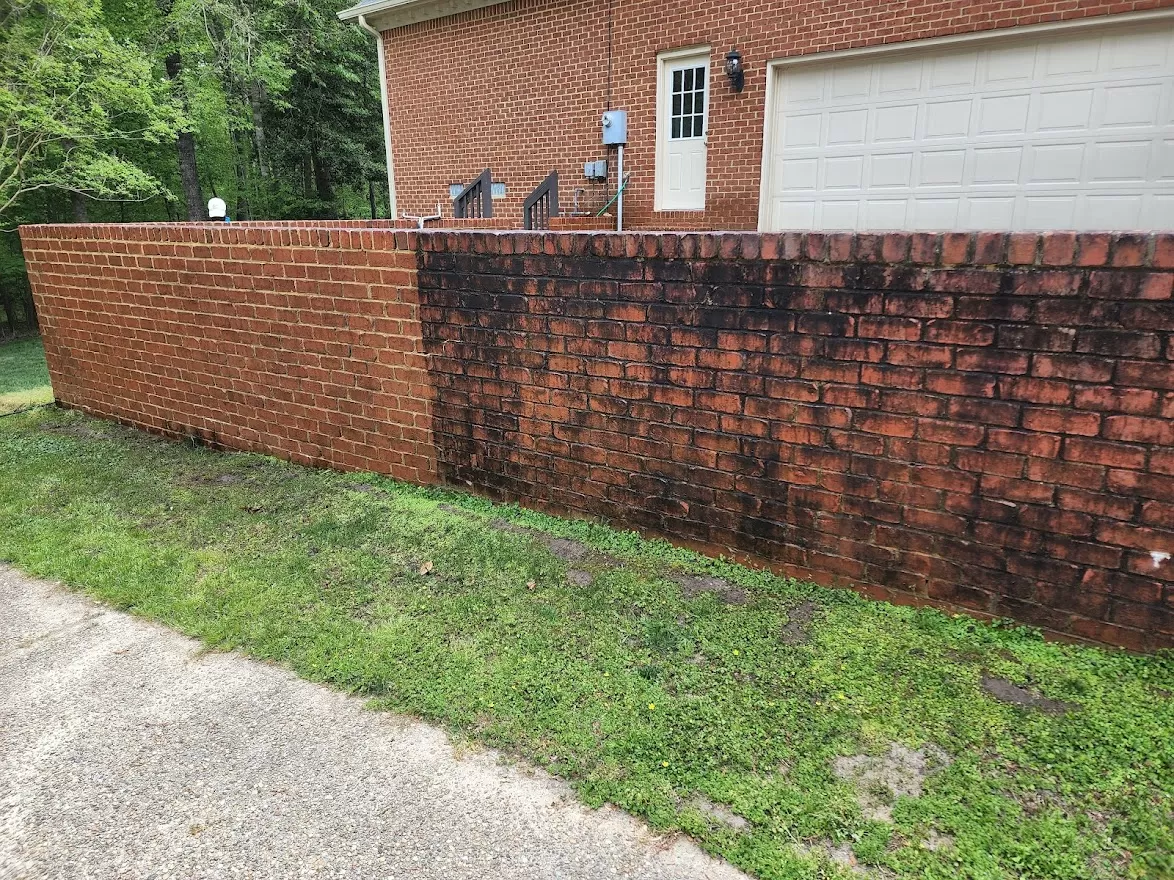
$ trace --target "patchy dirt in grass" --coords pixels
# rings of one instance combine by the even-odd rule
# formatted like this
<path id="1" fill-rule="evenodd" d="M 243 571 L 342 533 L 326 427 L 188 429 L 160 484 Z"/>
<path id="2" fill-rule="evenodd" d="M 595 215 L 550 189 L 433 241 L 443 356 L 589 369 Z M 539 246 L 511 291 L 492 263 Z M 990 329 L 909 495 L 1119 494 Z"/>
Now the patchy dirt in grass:
<path id="1" fill-rule="evenodd" d="M 818 609 L 817 605 L 809 601 L 804 601 L 788 611 L 788 622 L 781 627 L 779 639 L 786 645 L 795 646 L 806 643 L 809 639 L 809 629 Z"/>
<path id="2" fill-rule="evenodd" d="M 927 849 L 933 851 L 939 851 L 955 846 L 955 839 L 951 836 L 931 829 L 922 844 Z"/>
<path id="3" fill-rule="evenodd" d="M 568 581 L 575 586 L 584 587 L 590 586 L 594 580 L 594 576 L 588 571 L 576 569 L 571 569 L 567 575 Z"/>
<path id="4" fill-rule="evenodd" d="M 984 675 L 981 680 L 981 686 L 989 694 L 1002 702 L 1022 707 L 1034 709 L 1051 714 L 1061 714 L 1079 708 L 1075 705 L 1045 697 L 1027 688 L 1019 686 L 1004 678 L 994 676 Z"/>
<path id="5" fill-rule="evenodd" d="M 568 562 L 580 562 L 589 556 L 591 552 L 587 546 L 575 540 L 560 538 L 548 538 L 542 541 L 554 556 Z"/>
<path id="6" fill-rule="evenodd" d="M 489 526 L 496 530 L 526 536 L 543 546 L 555 556 L 565 562 L 578 564 L 582 567 L 569 571 L 568 576 L 572 583 L 581 586 L 589 585 L 594 576 L 582 569 L 587 565 L 599 568 L 625 568 L 625 563 L 607 554 L 598 552 L 585 543 L 572 539 L 557 537 L 541 531 L 513 523 L 501 518 L 490 520 Z M 586 577 L 587 583 L 578 583 Z"/>
<path id="7" fill-rule="evenodd" d="M 238 484 L 243 482 L 243 478 L 237 475 L 231 474 L 202 474 L 187 477 L 182 482 L 190 486 L 229 486 Z"/>
<path id="8" fill-rule="evenodd" d="M 917 797 L 921 795 L 924 781 L 932 774 L 948 766 L 952 760 L 946 752 L 934 744 L 927 744 L 916 751 L 898 743 L 892 743 L 888 755 L 862 755 L 839 757 L 834 763 L 835 776 L 854 784 L 857 790 L 857 798 L 866 819 L 890 822 L 892 803 L 900 796 Z"/>
<path id="9" fill-rule="evenodd" d="M 502 518 L 495 518 L 489 522 L 489 526 L 495 530 L 518 534 L 528 535 L 534 537 L 538 537 L 539 533 L 535 530 L 511 522 Z"/>
<path id="10" fill-rule="evenodd" d="M 703 795 L 698 793 L 686 802 L 686 806 L 693 808 L 709 819 L 737 831 L 747 831 L 750 827 L 750 822 L 742 816 L 734 812 L 726 805 L 713 802 Z"/>
<path id="11" fill-rule="evenodd" d="M 863 865 L 859 863 L 850 844 L 846 843 L 835 844 L 827 840 L 823 840 L 808 844 L 794 844 L 795 848 L 804 855 L 819 854 L 834 864 L 845 868 L 851 873 L 861 877 L 884 878 L 892 877 L 891 873 L 882 869 Z"/>
<path id="12" fill-rule="evenodd" d="M 710 576 L 700 576 L 688 574 L 680 574 L 674 578 L 681 587 L 686 598 L 693 598 L 706 593 L 714 594 L 721 602 L 731 605 L 743 605 L 748 603 L 750 598 L 746 590 L 736 586 L 721 578 Z"/>
<path id="13" fill-rule="evenodd" d="M 109 431 L 95 427 L 93 422 L 86 421 L 76 422 L 50 422 L 39 425 L 38 429 L 44 432 L 61 434 L 85 440 L 103 440 L 114 439 L 114 434 Z"/>
<path id="14" fill-rule="evenodd" d="M 358 483 L 348 487 L 351 491 L 364 494 L 379 495 L 384 494 L 379 488 L 367 483 Z"/>

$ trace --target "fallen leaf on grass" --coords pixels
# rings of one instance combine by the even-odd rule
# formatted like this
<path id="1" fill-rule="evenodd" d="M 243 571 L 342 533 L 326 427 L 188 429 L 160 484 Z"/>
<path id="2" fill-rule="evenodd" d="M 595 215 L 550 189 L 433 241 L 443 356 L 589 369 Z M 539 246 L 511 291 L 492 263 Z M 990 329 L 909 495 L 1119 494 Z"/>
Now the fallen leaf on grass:
<path id="1" fill-rule="evenodd" d="M 536 583 L 533 579 L 527 582 L 527 588 L 532 591 L 536 589 Z"/>
<path id="2" fill-rule="evenodd" d="M 419 567 L 419 573 L 421 576 L 426 575 L 433 571 L 434 566 L 432 561 L 426 561 Z"/>

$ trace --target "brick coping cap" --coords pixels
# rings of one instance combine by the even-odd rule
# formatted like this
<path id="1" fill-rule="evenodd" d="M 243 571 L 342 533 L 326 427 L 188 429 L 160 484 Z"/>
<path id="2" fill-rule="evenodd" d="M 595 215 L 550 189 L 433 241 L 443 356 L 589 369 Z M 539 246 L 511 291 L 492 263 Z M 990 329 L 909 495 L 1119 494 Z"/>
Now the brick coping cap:
<path id="1" fill-rule="evenodd" d="M 374 248 L 484 254 L 591 256 L 609 258 L 801 260 L 815 262 L 845 262 L 942 266 L 1095 267 L 1174 269 L 1174 232 L 890 232 L 886 233 L 822 232 L 763 233 L 740 231 L 679 232 L 547 231 L 443 229 L 409 230 L 394 227 L 391 220 L 359 221 L 249 221 L 227 224 L 217 223 L 53 224 L 21 226 L 21 237 L 26 247 L 36 248 L 57 240 L 87 240 L 369 249 Z"/>

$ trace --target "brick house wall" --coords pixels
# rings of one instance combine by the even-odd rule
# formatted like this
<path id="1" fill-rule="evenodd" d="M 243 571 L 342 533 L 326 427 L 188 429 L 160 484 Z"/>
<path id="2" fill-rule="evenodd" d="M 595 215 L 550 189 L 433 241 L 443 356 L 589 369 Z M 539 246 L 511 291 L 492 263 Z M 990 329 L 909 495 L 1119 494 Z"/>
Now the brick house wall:
<path id="1" fill-rule="evenodd" d="M 435 450 L 431 436 L 431 389 L 421 345 L 414 253 L 396 247 L 407 238 L 376 223 L 337 223 L 330 230 L 296 223 L 277 228 L 256 224 L 23 226 L 22 238 L 57 402 L 170 436 L 194 436 L 216 446 L 265 452 L 310 465 L 373 470 L 425 484 L 435 479 Z"/>
<path id="2" fill-rule="evenodd" d="M 415 482 L 437 481 L 563 513 L 600 516 L 690 545 L 883 598 L 1012 617 L 1064 635 L 1143 649 L 1174 645 L 1174 562 L 1160 554 L 1174 552 L 1174 236 L 949 234 L 829 235 L 406 232 L 353 222 L 312 226 L 202 225 L 25 227 L 22 232 L 56 394 L 62 403 L 173 436 L 196 434 L 217 445 L 268 452 L 306 463 L 375 470 Z"/>
<path id="3" fill-rule="evenodd" d="M 746 4 L 722 0 L 686 8 L 651 0 L 512 0 L 507 3 L 383 32 L 397 206 L 408 213 L 451 212 L 448 184 L 471 181 L 487 166 L 507 187 L 507 196 L 495 201 L 494 213 L 520 227 L 522 199 L 553 169 L 559 171 L 562 209 L 570 210 L 575 187 L 584 187 L 583 205 L 600 208 L 615 188 L 614 161 L 608 186 L 583 181 L 582 162 L 606 157 L 600 142 L 599 118 L 609 104 L 629 111 L 629 141 L 624 169 L 635 173 L 625 196 L 625 226 L 635 229 L 757 229 L 768 61 L 799 55 L 1173 6 L 1174 0 L 1042 0 L 957 2 L 953 0 L 803 0 L 788 4 Z M 657 53 L 697 45 L 711 46 L 708 169 L 704 212 L 654 212 Z M 747 66 L 744 92 L 732 93 L 721 70 L 725 53 L 736 44 Z M 610 14 L 612 39 L 610 62 L 607 35 Z"/>

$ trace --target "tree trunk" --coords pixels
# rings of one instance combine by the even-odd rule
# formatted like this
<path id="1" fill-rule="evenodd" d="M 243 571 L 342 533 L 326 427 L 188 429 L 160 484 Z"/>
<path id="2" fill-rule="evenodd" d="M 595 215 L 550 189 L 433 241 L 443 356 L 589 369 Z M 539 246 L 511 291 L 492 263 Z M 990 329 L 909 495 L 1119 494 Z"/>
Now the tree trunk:
<path id="1" fill-rule="evenodd" d="M 266 159 L 267 152 L 265 128 L 262 114 L 264 94 L 262 83 L 254 80 L 249 89 L 249 98 L 251 110 L 255 145 L 257 151 L 259 175 L 263 181 L 269 177 L 269 170 Z"/>
<path id="2" fill-rule="evenodd" d="M 309 154 L 303 158 L 302 166 L 303 186 L 303 195 L 307 198 L 311 198 L 313 187 L 313 182 L 312 161 Z"/>
<path id="3" fill-rule="evenodd" d="M 329 171 L 321 160 L 316 145 L 312 147 L 311 155 L 314 174 L 315 186 L 318 199 L 324 202 L 334 203 L 334 194 Z"/>
<path id="4" fill-rule="evenodd" d="M 183 192 L 187 208 L 188 219 L 192 221 L 206 220 L 204 200 L 198 174 L 194 132 L 182 131 L 177 136 L 177 151 Z M 181 68 L 181 60 L 178 53 L 170 53 L 165 60 L 165 66 L 168 77 L 174 85 L 178 85 L 178 80 Z"/>
<path id="5" fill-rule="evenodd" d="M 372 220 L 377 218 L 374 182 L 370 180 L 368 182 L 368 191 L 370 211 Z"/>
<path id="6" fill-rule="evenodd" d="M 247 195 L 248 181 L 240 135 L 238 131 L 233 130 L 232 135 L 234 163 L 234 168 L 237 186 L 237 193 L 236 206 L 234 214 L 238 220 L 249 220 L 249 205 Z"/>
<path id="7" fill-rule="evenodd" d="M 70 193 L 72 209 L 73 222 L 78 223 L 89 223 L 88 209 L 85 194 L 74 191 Z"/>

